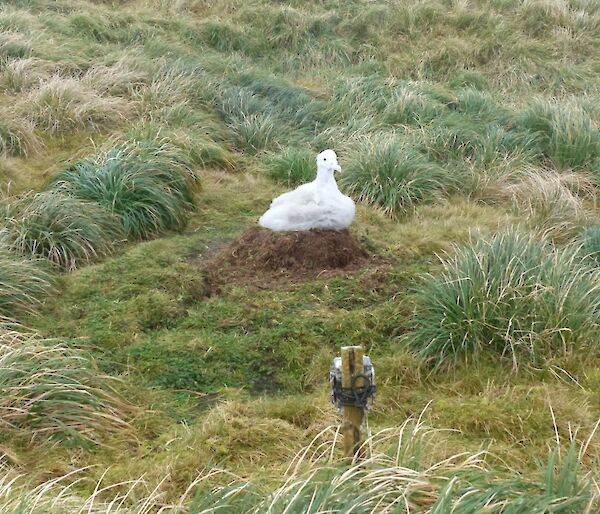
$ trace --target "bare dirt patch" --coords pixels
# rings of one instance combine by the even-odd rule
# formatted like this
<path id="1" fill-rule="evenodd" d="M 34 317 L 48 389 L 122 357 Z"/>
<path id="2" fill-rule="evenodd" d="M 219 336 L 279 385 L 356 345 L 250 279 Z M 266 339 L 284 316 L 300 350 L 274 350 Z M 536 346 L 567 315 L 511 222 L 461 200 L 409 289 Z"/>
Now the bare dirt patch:
<path id="1" fill-rule="evenodd" d="M 201 268 L 206 274 L 207 284 L 216 295 L 224 284 L 251 285 L 261 289 L 268 289 L 283 283 L 299 282 L 342 272 L 363 269 L 371 258 L 349 231 L 339 231 L 315 230 L 295 232 L 275 232 L 254 226 L 204 261 L 199 263 Z"/>

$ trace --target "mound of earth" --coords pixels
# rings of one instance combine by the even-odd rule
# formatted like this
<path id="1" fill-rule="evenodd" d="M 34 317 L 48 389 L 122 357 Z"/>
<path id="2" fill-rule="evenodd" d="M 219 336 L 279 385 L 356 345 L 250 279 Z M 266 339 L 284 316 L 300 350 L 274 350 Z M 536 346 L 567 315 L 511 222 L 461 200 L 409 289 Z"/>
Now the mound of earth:
<path id="1" fill-rule="evenodd" d="M 367 253 L 347 230 L 341 231 L 316 230 L 293 232 L 275 232 L 258 227 L 253 227 L 215 254 L 203 267 L 207 274 L 208 282 L 214 285 L 228 281 L 233 278 L 244 283 L 256 283 L 262 281 L 267 285 L 275 277 L 300 278 L 319 275 L 324 272 L 338 270 L 352 270 L 362 268 L 369 257 Z"/>

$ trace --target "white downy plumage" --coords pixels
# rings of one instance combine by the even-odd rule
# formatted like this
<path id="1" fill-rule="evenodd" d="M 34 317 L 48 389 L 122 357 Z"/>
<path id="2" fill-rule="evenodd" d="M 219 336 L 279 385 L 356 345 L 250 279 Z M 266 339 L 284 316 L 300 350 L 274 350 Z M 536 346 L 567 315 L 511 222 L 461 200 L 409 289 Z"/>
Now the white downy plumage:
<path id="1" fill-rule="evenodd" d="M 341 171 L 336 154 L 333 150 L 326 150 L 317 155 L 317 175 L 314 181 L 302 185 L 294 190 L 283 194 L 273 200 L 269 209 L 259 220 L 259 224 L 264 227 L 276 231 L 301 231 L 313 229 L 342 230 L 346 228 L 352 223 L 355 213 L 355 205 L 353 200 L 340 192 L 334 177 L 334 171 Z"/>

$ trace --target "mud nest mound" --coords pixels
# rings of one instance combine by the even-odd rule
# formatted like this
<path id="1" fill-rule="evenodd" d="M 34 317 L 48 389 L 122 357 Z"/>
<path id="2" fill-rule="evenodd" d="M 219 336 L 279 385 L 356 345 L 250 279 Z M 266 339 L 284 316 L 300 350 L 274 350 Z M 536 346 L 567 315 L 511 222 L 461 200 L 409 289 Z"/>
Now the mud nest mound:
<path id="1" fill-rule="evenodd" d="M 369 256 L 354 237 L 347 230 L 341 231 L 315 230 L 295 232 L 275 232 L 254 226 L 215 254 L 203 267 L 207 273 L 209 282 L 215 285 L 233 278 L 240 279 L 245 283 L 251 282 L 257 284 L 262 281 L 266 287 L 274 277 L 285 277 L 289 279 L 307 278 L 326 272 L 338 270 L 355 270 L 363 267 Z"/>

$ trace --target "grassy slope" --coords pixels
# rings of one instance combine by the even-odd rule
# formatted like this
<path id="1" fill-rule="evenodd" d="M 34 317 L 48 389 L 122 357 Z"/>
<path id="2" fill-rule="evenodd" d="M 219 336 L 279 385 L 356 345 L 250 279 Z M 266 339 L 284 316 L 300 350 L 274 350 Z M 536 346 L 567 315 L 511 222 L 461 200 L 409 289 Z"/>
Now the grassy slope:
<path id="1" fill-rule="evenodd" d="M 162 487 L 177 496 L 203 467 L 217 464 L 244 476 L 278 479 L 293 454 L 336 418 L 327 398 L 326 372 L 336 348 L 344 344 L 364 344 L 374 359 L 381 388 L 370 420 L 371 428 L 395 426 L 428 406 L 424 418 L 432 427 L 458 430 L 440 435 L 427 460 L 486 447 L 516 470 L 529 474 L 554 443 L 556 431 L 566 441 L 575 426 L 584 439 L 596 423 L 600 382 L 598 357 L 572 355 L 549 361 L 541 370 L 529 366 L 514 373 L 509 362 L 481 361 L 429 377 L 397 339 L 408 330 L 419 274 L 438 269 L 436 254 L 468 239 L 470 231 L 490 232 L 520 222 L 507 203 L 483 204 L 459 194 L 418 208 L 413 216 L 392 220 L 373 207 L 361 205 L 354 232 L 386 261 L 359 272 L 258 290 L 229 283 L 219 295 L 206 298 L 197 260 L 252 225 L 281 188 L 262 176 L 263 156 L 203 99 L 207 81 L 201 72 L 194 76 L 191 111 L 178 115 L 177 102 L 167 101 L 168 113 L 150 98 L 136 98 L 141 120 L 153 120 L 168 133 L 190 132 L 195 139 L 208 133 L 237 171 L 209 164 L 203 172 L 199 206 L 184 233 L 129 246 L 119 255 L 61 277 L 61 293 L 48 300 L 40 316 L 22 320 L 45 334 L 91 350 L 102 371 L 121 376 L 133 400 L 154 410 L 136 420 L 138 444 L 114 438 L 109 448 L 74 454 L 62 446 L 50 446 L 43 452 L 20 439 L 5 442 L 15 465 L 36 478 L 49 478 L 90 463 L 113 464 L 106 480 L 120 480 L 146 473 L 152 482 L 171 469 L 174 479 Z M 34 55 L 69 69 L 126 59 L 148 72 L 157 62 L 173 69 L 197 66 L 213 79 L 233 87 L 249 80 L 277 83 L 290 98 L 299 86 L 317 98 L 328 97 L 339 77 L 370 75 L 408 79 L 455 96 L 465 83 L 483 88 L 506 109 L 522 110 L 533 96 L 578 98 L 597 106 L 597 62 L 590 51 L 597 42 L 597 14 L 592 6 L 544 2 L 519 6 L 519 14 L 513 14 L 514 3 L 441 4 L 431 1 L 392 9 L 385 3 L 333 2 L 285 7 L 258 2 L 176 3 L 169 8 L 128 1 L 114 7 L 64 1 L 53 10 L 42 2 L 23 2 L 23 7 L 3 6 L 3 27 L 24 33 Z M 107 130 L 83 134 L 69 132 L 48 140 L 43 151 L 26 159 L 10 157 L 2 161 L 0 172 L 18 190 L 38 188 L 66 161 L 85 154 L 107 138 Z M 301 128 L 276 120 L 278 137 L 267 149 L 276 153 L 278 145 L 311 144 L 315 150 L 324 143 Z M 359 102 L 354 99 L 342 114 L 332 142 L 346 163 L 355 128 L 344 120 Z M 587 450 L 586 465 L 600 453 L 600 444 L 594 439 Z M 367 107 L 355 117 L 368 120 L 371 112 Z M 359 135 L 376 138 L 376 126 Z M 412 137 L 420 128 L 411 127 L 402 134 Z M 54 38 L 56 46 L 44 46 L 46 36 Z M 588 15 L 575 15 L 584 6 Z"/>
<path id="2" fill-rule="evenodd" d="M 278 425 L 281 419 L 286 422 L 281 437 L 290 429 L 298 451 L 316 429 L 335 419 L 326 394 L 326 375 L 334 350 L 345 344 L 363 344 L 375 360 L 381 387 L 370 421 L 372 428 L 393 426 L 429 406 L 425 418 L 435 427 L 457 429 L 462 433 L 450 435 L 449 452 L 492 444 L 493 453 L 511 460 L 513 467 L 526 470 L 536 466 L 532 458 L 544 456 L 555 437 L 551 406 L 561 431 L 567 431 L 569 424 L 581 425 L 584 434 L 592 429 L 599 406 L 595 395 L 596 361 L 581 362 L 576 358 L 551 363 L 549 369 L 512 372 L 510 364 L 493 362 L 467 366 L 430 378 L 418 374 L 416 360 L 400 346 L 396 338 L 405 331 L 412 307 L 410 293 L 420 273 L 435 269 L 435 260 L 422 255 L 394 258 L 389 265 L 376 265 L 361 272 L 265 290 L 230 285 L 217 296 L 203 298 L 203 284 L 194 257 L 253 223 L 266 204 L 273 188 L 261 181 L 251 180 L 256 196 L 248 191 L 248 178 L 228 179 L 231 201 L 222 206 L 223 192 L 208 175 L 203 198 L 207 201 L 185 234 L 137 245 L 120 256 L 75 272 L 64 280 L 63 294 L 46 306 L 42 317 L 30 321 L 43 332 L 94 347 L 103 370 L 126 375 L 139 387 L 156 386 L 199 393 L 220 393 L 222 401 L 231 398 L 248 417 L 247 421 Z M 265 442 L 253 439 L 261 434 L 242 424 L 240 448 L 225 439 L 203 458 L 234 460 L 233 469 L 245 469 L 244 448 L 260 454 L 254 458 L 268 468 L 283 466 L 290 454 L 284 453 L 279 464 L 269 450 L 272 435 L 264 433 Z M 373 243 L 383 249 L 403 247 L 414 220 L 397 225 L 379 217 L 379 222 L 359 220 L 355 231 L 371 233 Z M 456 238 L 466 237 L 467 227 L 481 227 L 487 216 L 490 226 L 497 222 L 486 208 L 462 205 L 451 221 L 466 227 Z M 178 411 L 189 421 L 192 432 L 207 430 L 202 419 L 212 417 L 200 395 L 197 409 Z M 425 244 L 426 254 L 432 246 L 443 247 L 444 239 Z M 424 207 L 424 214 L 435 219 L 435 207 Z M 578 386 L 567 373 L 579 378 Z"/>

